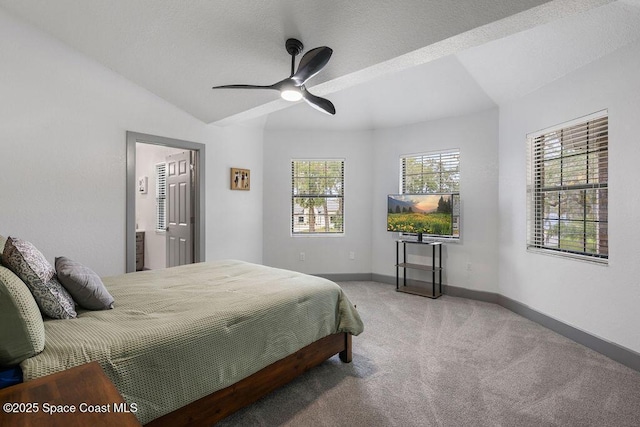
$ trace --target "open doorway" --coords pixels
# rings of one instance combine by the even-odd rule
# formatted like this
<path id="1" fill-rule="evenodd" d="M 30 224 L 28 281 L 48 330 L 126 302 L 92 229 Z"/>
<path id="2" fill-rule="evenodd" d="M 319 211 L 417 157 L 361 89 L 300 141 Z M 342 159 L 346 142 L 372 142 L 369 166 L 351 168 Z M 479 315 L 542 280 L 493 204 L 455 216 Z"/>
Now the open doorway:
<path id="1" fill-rule="evenodd" d="M 193 237 L 194 229 L 191 218 L 195 218 L 193 211 L 193 183 L 196 170 L 194 166 L 196 151 L 138 142 L 136 142 L 136 198 L 135 210 L 136 232 L 136 271 L 163 268 L 186 264 L 193 262 Z"/>
<path id="2" fill-rule="evenodd" d="M 143 269 L 155 269 L 195 262 L 205 261 L 204 236 L 204 145 L 192 142 L 131 132 L 127 132 L 127 213 L 126 236 L 126 271 L 130 272 Z"/>

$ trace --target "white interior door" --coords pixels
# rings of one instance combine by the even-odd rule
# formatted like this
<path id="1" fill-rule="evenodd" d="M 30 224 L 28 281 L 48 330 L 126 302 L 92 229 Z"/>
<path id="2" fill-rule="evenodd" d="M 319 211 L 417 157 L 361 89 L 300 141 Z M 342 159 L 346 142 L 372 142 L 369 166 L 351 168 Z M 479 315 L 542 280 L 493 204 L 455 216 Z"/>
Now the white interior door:
<path id="1" fill-rule="evenodd" d="M 193 225 L 191 195 L 191 176 L 192 167 L 190 150 L 166 157 L 167 167 L 167 230 L 166 234 L 167 252 L 167 267 L 189 264 L 193 262 Z"/>

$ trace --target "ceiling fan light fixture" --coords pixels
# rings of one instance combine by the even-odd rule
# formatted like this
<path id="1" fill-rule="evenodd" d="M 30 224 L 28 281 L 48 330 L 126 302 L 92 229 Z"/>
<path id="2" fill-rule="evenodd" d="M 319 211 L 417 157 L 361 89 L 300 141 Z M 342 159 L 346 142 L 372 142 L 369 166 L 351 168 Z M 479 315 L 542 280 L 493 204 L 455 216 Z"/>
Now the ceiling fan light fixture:
<path id="1" fill-rule="evenodd" d="M 331 48 L 324 46 L 318 47 L 310 50 L 303 55 L 298 65 L 297 71 L 295 71 L 295 57 L 302 52 L 303 45 L 299 40 L 291 38 L 286 40 L 285 47 L 287 51 L 291 56 L 291 74 L 289 77 L 270 85 L 258 85 L 238 84 L 215 86 L 211 89 L 267 89 L 278 90 L 282 99 L 290 102 L 294 102 L 304 99 L 305 102 L 314 108 L 324 113 L 331 115 L 335 115 L 335 107 L 329 100 L 316 96 L 307 91 L 305 85 L 307 81 L 321 71 L 323 67 L 327 64 L 333 52 Z"/>
<path id="2" fill-rule="evenodd" d="M 293 102 L 301 100 L 303 96 L 302 95 L 301 91 L 296 89 L 289 88 L 287 89 L 283 89 L 281 92 L 281 98 L 287 101 Z"/>

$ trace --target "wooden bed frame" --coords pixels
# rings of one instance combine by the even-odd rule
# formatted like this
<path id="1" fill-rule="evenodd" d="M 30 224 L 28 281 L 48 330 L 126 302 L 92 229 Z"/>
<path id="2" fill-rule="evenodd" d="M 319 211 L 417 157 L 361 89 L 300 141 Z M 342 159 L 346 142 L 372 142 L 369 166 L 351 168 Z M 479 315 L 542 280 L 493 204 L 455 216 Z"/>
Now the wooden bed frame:
<path id="1" fill-rule="evenodd" d="M 253 403 L 269 393 L 287 383 L 336 354 L 340 357 L 343 362 L 348 363 L 352 361 L 352 335 L 347 333 L 339 333 L 325 337 L 278 361 L 266 367 L 252 375 L 226 388 L 213 393 L 150 422 L 145 426 L 152 427 L 202 425 L 212 425 L 240 409 Z"/>

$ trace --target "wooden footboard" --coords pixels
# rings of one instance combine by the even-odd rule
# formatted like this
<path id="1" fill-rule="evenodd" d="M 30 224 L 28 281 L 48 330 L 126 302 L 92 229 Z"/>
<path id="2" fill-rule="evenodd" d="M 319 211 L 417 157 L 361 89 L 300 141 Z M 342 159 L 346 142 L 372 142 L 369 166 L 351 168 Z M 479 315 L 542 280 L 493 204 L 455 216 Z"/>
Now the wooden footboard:
<path id="1" fill-rule="evenodd" d="M 347 333 L 340 333 L 325 337 L 276 362 L 248 377 L 224 389 L 220 390 L 172 412 L 156 419 L 145 425 L 151 427 L 170 426 L 210 425 L 226 417 L 240 409 L 253 403 L 274 390 L 291 381 L 300 375 L 338 353 L 340 358 L 344 362 L 350 362 L 352 358 L 352 335 Z"/>

